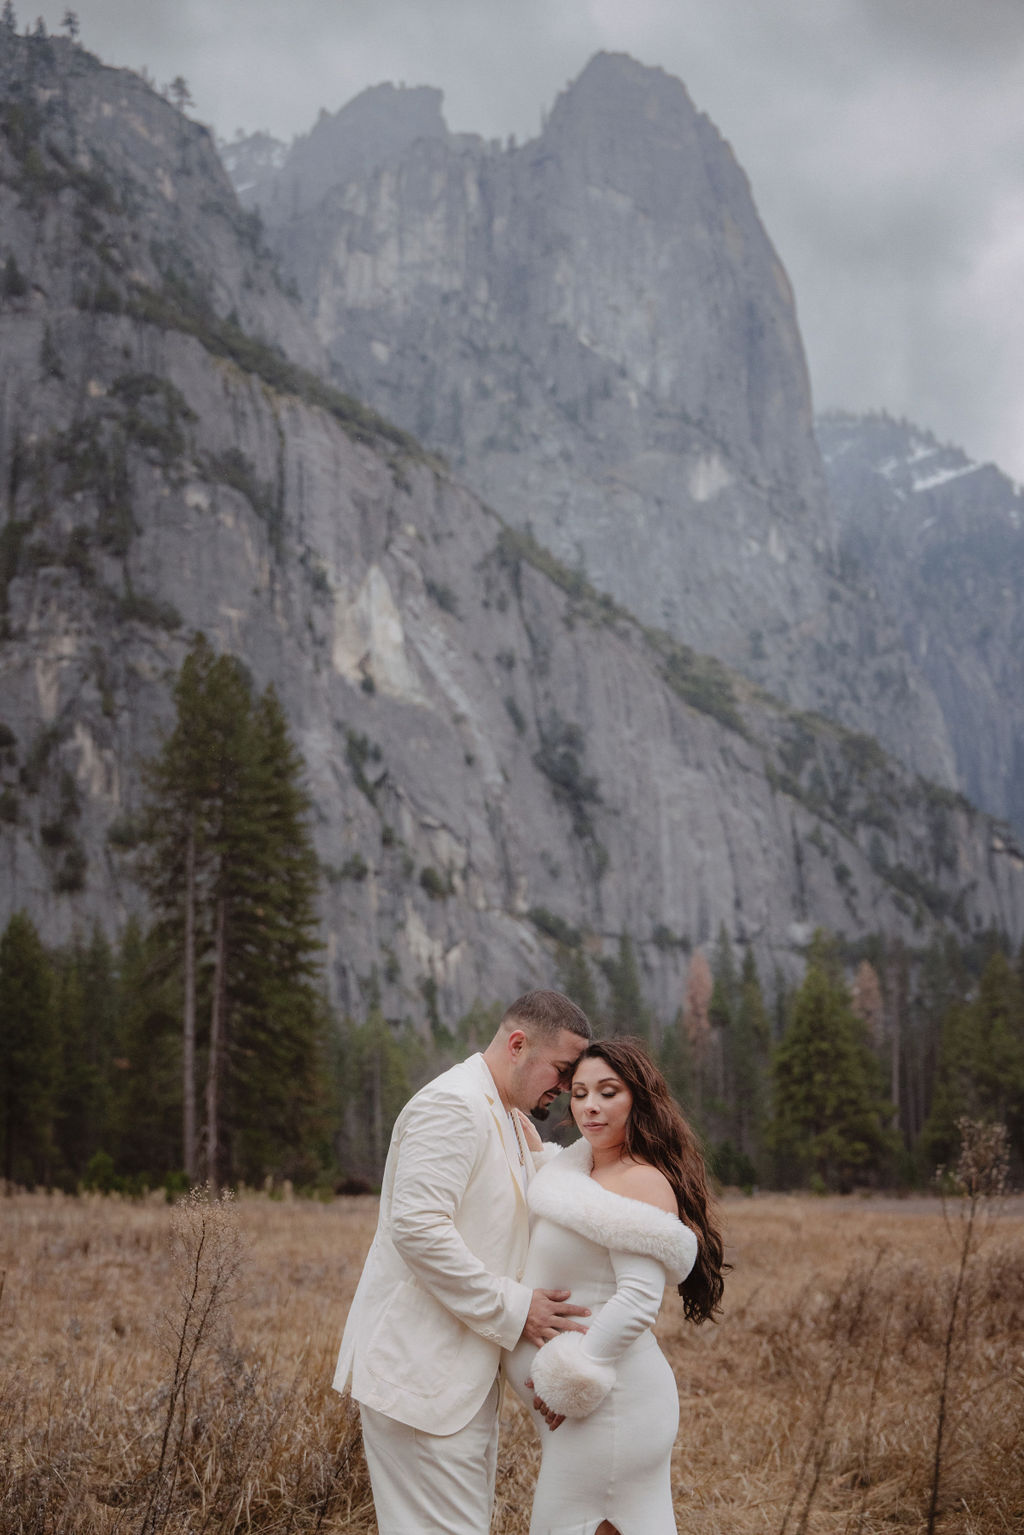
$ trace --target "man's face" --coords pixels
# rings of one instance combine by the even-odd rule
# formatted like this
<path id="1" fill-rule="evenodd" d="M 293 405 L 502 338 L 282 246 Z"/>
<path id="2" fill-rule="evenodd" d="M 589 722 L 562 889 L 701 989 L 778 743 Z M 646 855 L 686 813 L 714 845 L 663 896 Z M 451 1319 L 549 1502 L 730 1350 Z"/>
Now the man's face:
<path id="1" fill-rule="evenodd" d="M 563 1030 L 555 1037 L 541 1036 L 535 1043 L 526 1036 L 515 1060 L 511 1084 L 511 1097 L 515 1106 L 531 1113 L 539 1111 L 544 1116 L 554 1098 L 569 1087 L 575 1065 L 586 1046 L 586 1040 L 568 1030 Z"/>

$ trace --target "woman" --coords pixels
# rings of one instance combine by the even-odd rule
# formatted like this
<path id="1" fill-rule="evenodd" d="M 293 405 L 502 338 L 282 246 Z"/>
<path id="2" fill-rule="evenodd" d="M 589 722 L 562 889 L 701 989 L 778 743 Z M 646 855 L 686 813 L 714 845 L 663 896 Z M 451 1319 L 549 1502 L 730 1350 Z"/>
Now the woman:
<path id="1" fill-rule="evenodd" d="M 674 1377 L 650 1330 L 658 1312 L 667 1278 L 678 1285 L 686 1315 L 698 1324 L 717 1312 L 723 1288 L 722 1240 L 710 1210 L 704 1165 L 697 1145 L 662 1076 L 638 1042 L 621 1038 L 591 1044 L 579 1059 L 572 1080 L 571 1109 L 582 1139 L 547 1162 L 530 1183 L 531 1243 L 523 1283 L 533 1287 L 558 1286 L 571 1289 L 573 1301 L 592 1309 L 587 1332 L 561 1333 L 538 1350 L 523 1341 L 506 1357 L 506 1375 L 546 1433 L 529 1535 L 676 1535 L 670 1483 L 670 1457 L 678 1425 L 678 1400 Z"/>

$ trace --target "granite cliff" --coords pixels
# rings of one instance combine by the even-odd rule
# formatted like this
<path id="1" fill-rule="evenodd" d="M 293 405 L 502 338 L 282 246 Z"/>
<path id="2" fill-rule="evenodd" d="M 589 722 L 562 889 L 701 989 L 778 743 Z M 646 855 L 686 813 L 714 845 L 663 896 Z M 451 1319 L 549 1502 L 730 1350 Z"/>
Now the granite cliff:
<path id="1" fill-rule="evenodd" d="M 819 420 L 818 432 L 839 525 L 841 559 L 851 581 L 899 627 L 905 648 L 939 700 L 955 754 L 958 777 L 971 799 L 1010 821 L 1024 833 L 1024 493 L 992 464 L 980 464 L 919 428 L 881 415 L 865 417 L 833 414 Z"/>
<path id="2" fill-rule="evenodd" d="M 596 963 L 632 936 L 646 990 L 662 1019 L 675 1015 L 692 947 L 712 941 L 721 924 L 769 967 L 794 968 L 813 925 L 923 937 L 935 923 L 1024 933 L 1024 861 L 1006 834 L 957 795 L 923 781 L 864 736 L 775 702 L 751 683 L 638 620 L 486 505 L 411 437 L 325 382 L 317 342 L 224 178 L 207 135 L 130 74 L 108 69 L 71 44 L 5 37 L 0 54 L 0 349 L 0 465 L 4 490 L 0 577 L 0 920 L 24 906 L 54 942 L 97 920 L 111 931 L 142 901 L 133 874 L 141 763 L 170 721 L 169 683 L 196 630 L 244 658 L 258 686 L 275 682 L 307 765 L 321 865 L 327 982 L 336 1003 L 360 1013 L 377 986 L 387 1015 L 454 1019 L 470 1007 L 558 977 L 570 952 Z"/>
<path id="3" fill-rule="evenodd" d="M 440 452 L 487 503 L 641 618 L 726 661 L 800 708 L 812 708 L 877 737 L 912 767 L 955 787 L 955 758 L 942 710 L 930 684 L 902 647 L 899 626 L 845 583 L 837 561 L 836 529 L 814 433 L 808 379 L 790 284 L 731 149 L 675 78 L 620 55 L 598 55 L 557 100 L 538 138 L 518 147 L 447 132 L 438 91 L 381 86 L 366 92 L 290 146 L 244 141 L 222 151 L 246 205 L 263 213 L 268 237 L 329 355 L 335 379 Z"/>

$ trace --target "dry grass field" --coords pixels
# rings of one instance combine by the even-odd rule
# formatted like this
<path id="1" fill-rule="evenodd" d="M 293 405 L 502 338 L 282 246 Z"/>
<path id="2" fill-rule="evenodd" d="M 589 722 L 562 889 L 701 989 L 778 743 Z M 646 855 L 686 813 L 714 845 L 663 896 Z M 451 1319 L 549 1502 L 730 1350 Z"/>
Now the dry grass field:
<path id="1" fill-rule="evenodd" d="M 43 1535 L 178 1532 L 372 1532 L 375 1528 L 354 1415 L 328 1387 L 342 1322 L 376 1218 L 372 1199 L 340 1199 L 329 1205 L 246 1196 L 225 1206 L 15 1194 L 0 1203 L 0 1531 Z M 679 1381 L 682 1415 L 675 1470 L 679 1529 L 687 1535 L 876 1535 L 927 1530 L 940 1395 L 962 1231 L 933 1204 L 769 1196 L 725 1201 L 731 1273 L 722 1322 L 698 1330 L 683 1325 L 679 1300 L 667 1296 L 658 1329 Z M 1016 1199 L 984 1221 L 966 1270 L 951 1344 L 935 1529 L 975 1535 L 1024 1529 L 1024 1204 Z M 536 1444 L 516 1404 L 506 1403 L 494 1535 L 526 1535 Z"/>

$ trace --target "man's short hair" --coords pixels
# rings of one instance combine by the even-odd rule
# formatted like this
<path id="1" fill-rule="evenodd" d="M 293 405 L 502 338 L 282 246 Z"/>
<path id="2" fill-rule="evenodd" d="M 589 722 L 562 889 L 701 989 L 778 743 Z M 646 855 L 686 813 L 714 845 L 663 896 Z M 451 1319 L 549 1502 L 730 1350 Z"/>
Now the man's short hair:
<path id="1" fill-rule="evenodd" d="M 501 1020 L 501 1025 L 511 1028 L 521 1026 L 535 1036 L 555 1036 L 563 1030 L 572 1032 L 589 1043 L 593 1038 L 593 1032 L 587 1016 L 579 1006 L 562 993 L 551 990 L 532 990 L 522 995 L 508 1007 Z"/>

